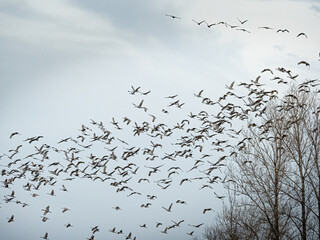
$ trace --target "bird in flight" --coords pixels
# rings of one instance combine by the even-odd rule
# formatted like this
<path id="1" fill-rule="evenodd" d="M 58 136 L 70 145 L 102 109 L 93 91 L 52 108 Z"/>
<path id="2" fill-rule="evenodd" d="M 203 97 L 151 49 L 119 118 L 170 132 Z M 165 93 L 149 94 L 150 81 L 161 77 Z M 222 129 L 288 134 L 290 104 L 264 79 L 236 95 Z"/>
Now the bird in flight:
<path id="1" fill-rule="evenodd" d="M 243 20 L 243 21 L 238 18 L 237 17 L 238 21 L 242 24 L 244 24 L 249 20 Z"/>
<path id="2" fill-rule="evenodd" d="M 40 238 L 47 240 L 48 238 L 48 234 L 47 231 L 43 237 Z"/>
<path id="3" fill-rule="evenodd" d="M 202 89 L 198 94 L 194 94 L 194 96 L 199 97 L 201 97 L 201 95 L 203 91 Z"/>
<path id="4" fill-rule="evenodd" d="M 206 22 L 207 21 L 203 20 L 199 22 L 198 22 L 193 19 L 191 20 L 196 23 L 198 25 L 200 25 L 205 22 L 206 24 Z"/>
<path id="5" fill-rule="evenodd" d="M 230 85 L 230 86 L 225 85 L 227 89 L 232 90 L 233 90 L 233 88 L 235 81 L 233 81 Z"/>
<path id="6" fill-rule="evenodd" d="M 211 28 L 212 26 L 217 25 L 217 23 L 213 23 L 209 24 L 206 22 L 208 28 Z"/>
<path id="7" fill-rule="evenodd" d="M 168 212 L 171 212 L 171 209 L 173 204 L 172 202 L 168 208 L 162 207 L 162 208 Z"/>
<path id="8" fill-rule="evenodd" d="M 310 64 L 307 62 L 305 61 L 301 61 L 297 64 L 299 65 L 303 64 L 310 69 Z"/>
<path id="9" fill-rule="evenodd" d="M 13 132 L 10 136 L 10 140 L 13 136 L 18 135 L 19 135 L 19 132 Z"/>
<path id="10" fill-rule="evenodd" d="M 200 223 L 202 224 L 195 225 L 187 224 L 190 226 L 197 228 L 201 227 L 204 223 Z"/>
<path id="11" fill-rule="evenodd" d="M 261 29 L 272 30 L 274 29 L 272 28 L 267 26 L 258 27 Z"/>
<path id="12" fill-rule="evenodd" d="M 138 92 L 139 92 L 140 87 L 134 88 L 136 87 L 131 86 L 132 90 L 131 91 L 127 91 L 132 95 L 133 95 Z"/>
<path id="13" fill-rule="evenodd" d="M 278 28 L 277 33 L 281 32 L 284 33 L 285 32 L 289 33 L 289 30 L 287 29 L 279 29 Z"/>
<path id="14" fill-rule="evenodd" d="M 8 223 L 13 222 L 14 222 L 14 215 L 13 215 L 9 218 Z"/>
<path id="15" fill-rule="evenodd" d="M 170 17 L 173 19 L 181 19 L 181 18 L 173 15 L 167 14 L 164 15 Z"/>
<path id="16" fill-rule="evenodd" d="M 243 28 L 238 28 L 235 30 L 243 31 L 244 32 L 251 33 L 251 32 Z"/>
<path id="17" fill-rule="evenodd" d="M 308 36 L 304 33 L 302 32 L 298 34 L 297 37 L 304 36 L 305 36 L 306 39 L 307 37 Z"/>

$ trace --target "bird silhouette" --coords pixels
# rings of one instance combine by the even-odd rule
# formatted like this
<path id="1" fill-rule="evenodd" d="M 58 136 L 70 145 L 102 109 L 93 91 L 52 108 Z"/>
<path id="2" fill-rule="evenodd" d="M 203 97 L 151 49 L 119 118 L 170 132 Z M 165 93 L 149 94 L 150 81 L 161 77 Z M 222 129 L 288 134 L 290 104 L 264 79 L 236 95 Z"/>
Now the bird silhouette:
<path id="1" fill-rule="evenodd" d="M 181 19 L 181 18 L 173 15 L 167 14 L 164 15 L 170 17 L 173 19 Z"/>
<path id="2" fill-rule="evenodd" d="M 238 18 L 237 17 L 238 21 L 242 24 L 244 24 L 249 20 L 243 20 L 243 21 Z"/>
<path id="3" fill-rule="evenodd" d="M 308 62 L 304 61 L 300 61 L 299 63 L 298 61 L 298 65 L 304 64 L 302 65 L 304 65 L 310 69 L 310 64 Z"/>
<path id="4" fill-rule="evenodd" d="M 201 25 L 202 23 L 206 23 L 206 21 L 205 20 L 199 21 L 201 22 L 196 21 L 193 19 L 191 20 L 197 24 L 197 25 Z"/>
<path id="5" fill-rule="evenodd" d="M 13 215 L 9 218 L 8 223 L 13 222 L 14 222 L 14 215 Z"/>
<path id="6" fill-rule="evenodd" d="M 162 207 L 165 211 L 170 212 L 171 212 L 171 209 L 173 205 L 173 204 L 172 202 L 168 208 L 164 207 Z"/>
<path id="7" fill-rule="evenodd" d="M 43 237 L 40 238 L 47 240 L 48 238 L 48 234 L 47 231 Z"/>
<path id="8" fill-rule="evenodd" d="M 289 30 L 287 29 L 279 29 L 278 28 L 277 33 L 281 32 L 284 33 L 285 32 L 289 33 Z"/>
<path id="9" fill-rule="evenodd" d="M 19 132 L 15 132 L 11 133 L 11 134 L 9 138 L 10 138 L 10 139 L 15 136 L 17 135 L 21 135 L 20 134 Z"/>
<path id="10" fill-rule="evenodd" d="M 297 37 L 304 36 L 306 38 L 308 38 L 306 34 L 302 32 L 298 34 Z"/>

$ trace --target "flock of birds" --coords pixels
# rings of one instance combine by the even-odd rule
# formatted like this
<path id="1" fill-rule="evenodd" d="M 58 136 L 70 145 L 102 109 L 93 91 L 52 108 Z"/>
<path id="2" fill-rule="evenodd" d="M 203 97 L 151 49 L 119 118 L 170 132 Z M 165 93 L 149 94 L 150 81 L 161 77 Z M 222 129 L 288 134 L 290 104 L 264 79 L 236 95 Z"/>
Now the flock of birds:
<path id="1" fill-rule="evenodd" d="M 139 87 L 131 86 L 128 93 L 133 96 L 145 98 L 132 103 L 134 108 L 144 114 L 145 120 L 140 122 L 126 116 L 118 121 L 114 116 L 108 124 L 101 121 L 91 120 L 90 124 L 82 125 L 77 136 L 70 136 L 62 139 L 55 144 L 46 144 L 44 136 L 34 136 L 22 139 L 22 143 L 2 154 L 0 158 L 2 187 L 8 193 L 4 195 L 3 201 L 7 204 L 16 204 L 24 208 L 32 204 L 21 200 L 14 189 L 20 186 L 34 198 L 40 197 L 40 189 L 45 189 L 47 195 L 53 197 L 62 192 L 68 192 L 68 182 L 83 179 L 102 182 L 114 189 L 115 194 L 122 194 L 128 198 L 139 197 L 141 201 L 140 208 L 152 208 L 158 196 L 135 189 L 138 185 L 147 184 L 154 184 L 160 191 L 179 186 L 182 187 L 191 182 L 199 184 L 199 191 L 206 189 L 214 196 L 219 199 L 225 199 L 224 195 L 216 193 L 214 184 L 230 182 L 227 178 L 221 178 L 220 172 L 227 160 L 236 157 L 238 153 L 246 149 L 246 144 L 250 139 L 242 137 L 242 124 L 237 128 L 235 122 L 246 123 L 252 116 L 256 119 L 255 123 L 250 123 L 248 127 L 257 129 L 261 134 L 261 141 L 266 141 L 268 137 L 268 130 L 273 122 L 259 123 L 258 118 L 263 116 L 270 101 L 279 97 L 278 89 L 265 90 L 263 80 L 268 79 L 278 85 L 288 85 L 292 81 L 296 81 L 299 75 L 286 68 L 280 67 L 274 69 L 263 69 L 258 77 L 254 80 L 238 83 L 234 81 L 225 87 L 227 91 L 217 99 L 212 99 L 202 90 L 194 94 L 195 98 L 202 104 L 209 108 L 213 107 L 211 113 L 204 110 L 195 113 L 191 112 L 184 118 L 173 124 L 169 122 L 160 122 L 157 114 L 169 115 L 177 109 L 185 108 L 187 104 L 180 99 L 178 94 L 164 97 L 168 102 L 161 110 L 154 113 L 148 105 L 148 96 L 152 91 L 144 91 Z M 183 225 L 188 228 L 187 235 L 193 236 L 196 230 L 202 227 L 204 223 L 191 223 L 182 219 L 178 221 L 163 222 L 155 221 L 152 228 L 157 229 L 163 234 L 168 234 Z M 303 81 L 298 87 L 299 91 L 307 93 L 311 92 L 320 93 L 317 87 L 320 83 L 318 79 Z M 109 232 L 121 236 L 127 239 L 137 239 L 134 233 L 125 231 L 121 228 L 114 226 L 110 226 Z M 168 205 L 162 206 L 161 210 L 169 213 L 173 212 L 176 206 L 187 206 L 187 200 L 176 199 Z M 286 95 L 283 104 L 278 106 L 279 111 L 286 111 L 294 106 L 294 96 Z M 118 137 L 120 132 L 132 132 L 131 137 L 135 139 L 146 139 L 147 145 L 139 146 L 138 140 L 133 143 L 129 140 Z M 198 25 L 207 24 L 208 28 L 222 24 L 228 27 L 248 32 L 248 30 L 223 22 L 208 24 L 205 20 L 199 21 L 192 20 Z M 48 222 L 52 209 L 49 205 L 42 209 L 41 222 Z M 93 240 L 100 230 L 100 226 L 93 226 L 91 230 L 91 235 L 86 239 Z M 211 206 L 205 206 L 199 214 L 208 214 L 215 211 Z M 14 131 L 8 139 L 18 141 L 21 134 Z M 304 60 L 296 63 L 310 69 L 310 64 Z M 115 212 L 124 210 L 122 206 L 110 206 Z M 16 216 L 12 215 L 7 218 L 9 224 L 13 224 Z M 151 228 L 150 223 L 141 223 L 140 228 Z M 49 240 L 49 233 L 45 232 L 40 238 Z M 62 207 L 61 214 L 71 210 L 67 207 Z M 64 227 L 69 228 L 75 227 L 70 223 L 66 223 Z M 239 20 L 241 27 L 249 20 Z M 303 33 L 299 33 L 297 37 L 308 37 Z M 179 19 L 179 17 L 166 14 L 170 18 Z M 276 32 L 287 32 L 287 29 L 280 29 Z M 240 88 L 242 94 L 235 92 Z M 260 27 L 266 29 L 273 29 L 269 27 Z M 320 113 L 320 108 L 316 114 Z"/>
<path id="2" fill-rule="evenodd" d="M 208 27 L 209 29 L 216 26 L 224 26 L 228 29 L 234 30 L 247 33 L 252 33 L 252 31 L 247 28 L 245 28 L 246 25 L 249 20 L 248 19 L 242 20 L 238 18 L 237 19 L 237 23 L 235 24 L 229 24 L 229 23 L 225 21 L 221 21 L 210 23 L 212 22 L 209 23 L 205 20 L 196 20 L 192 19 L 192 23 L 193 21 L 197 26 L 204 25 Z M 278 28 L 267 26 L 259 26 L 256 28 L 263 30 L 274 31 L 279 34 L 289 34 L 290 30 L 286 28 Z M 298 38 L 302 37 L 303 38 L 308 38 L 307 34 L 303 32 L 299 32 L 296 36 Z M 183 18 L 173 15 L 169 14 L 165 14 L 165 16 L 166 16 L 173 19 L 177 19 L 178 20 Z M 319 54 L 319 62 L 320 60 L 320 52 Z"/>

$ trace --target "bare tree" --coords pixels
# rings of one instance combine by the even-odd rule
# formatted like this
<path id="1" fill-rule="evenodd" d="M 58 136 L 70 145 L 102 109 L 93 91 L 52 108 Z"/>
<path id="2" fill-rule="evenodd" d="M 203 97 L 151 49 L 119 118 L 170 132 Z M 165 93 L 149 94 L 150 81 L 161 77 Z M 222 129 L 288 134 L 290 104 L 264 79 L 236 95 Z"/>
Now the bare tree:
<path id="1" fill-rule="evenodd" d="M 291 166 L 286 173 L 287 174 L 283 182 L 289 187 L 285 193 L 292 200 L 292 205 L 295 206 L 295 210 L 291 212 L 290 218 L 299 234 L 299 238 L 305 240 L 311 238 L 309 225 L 312 207 L 312 192 L 311 185 L 307 182 L 313 168 L 313 156 L 312 143 L 310 140 L 308 132 L 311 132 L 310 125 L 314 120 L 310 114 L 316 101 L 311 94 L 299 91 L 296 87 L 292 87 L 284 98 L 281 105 L 282 109 L 286 114 L 287 124 L 287 131 L 284 143 L 284 147 L 289 155 Z"/>

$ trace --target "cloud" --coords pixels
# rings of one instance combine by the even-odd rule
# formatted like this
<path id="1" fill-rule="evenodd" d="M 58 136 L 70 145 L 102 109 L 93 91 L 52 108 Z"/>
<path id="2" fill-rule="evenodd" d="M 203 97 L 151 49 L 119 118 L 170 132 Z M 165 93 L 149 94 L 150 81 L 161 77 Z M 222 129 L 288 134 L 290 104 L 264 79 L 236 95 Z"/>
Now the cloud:
<path id="1" fill-rule="evenodd" d="M 313 6 L 312 4 L 311 9 L 317 12 L 318 13 L 320 13 L 320 6 L 314 5 Z"/>

